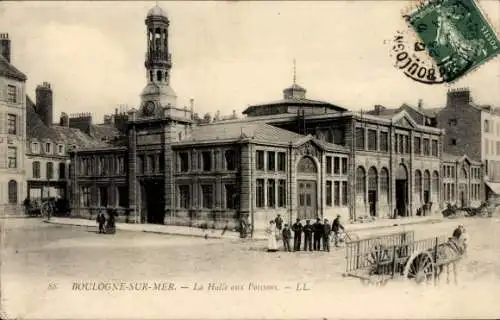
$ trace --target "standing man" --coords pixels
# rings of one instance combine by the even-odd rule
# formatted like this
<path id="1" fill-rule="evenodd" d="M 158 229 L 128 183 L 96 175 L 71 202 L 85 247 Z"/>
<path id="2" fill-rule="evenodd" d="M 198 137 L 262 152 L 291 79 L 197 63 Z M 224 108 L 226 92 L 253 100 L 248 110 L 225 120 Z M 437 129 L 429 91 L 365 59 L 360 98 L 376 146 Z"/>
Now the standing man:
<path id="1" fill-rule="evenodd" d="M 283 224 L 283 219 L 282 219 L 280 214 L 279 213 L 275 219 L 276 228 L 279 230 L 277 231 L 281 231 Z"/>
<path id="2" fill-rule="evenodd" d="M 294 233 L 294 251 L 300 251 L 301 241 L 301 236 L 303 229 L 303 227 L 301 223 L 299 218 L 297 218 L 295 223 L 292 226 L 292 230 Z"/>
<path id="3" fill-rule="evenodd" d="M 340 215 L 337 215 L 332 224 L 332 230 L 334 234 L 334 236 L 335 246 L 338 247 L 339 233 L 340 230 L 345 230 L 341 223 L 340 222 Z"/>
<path id="4" fill-rule="evenodd" d="M 282 236 L 284 245 L 284 250 L 288 252 L 292 252 L 290 241 L 291 237 L 291 231 L 288 226 L 288 224 L 285 224 L 282 232 Z"/>
<path id="5" fill-rule="evenodd" d="M 313 251 L 312 246 L 312 241 L 313 227 L 310 223 L 310 221 L 308 218 L 306 221 L 305 227 L 304 225 L 303 230 L 305 238 L 304 247 L 304 251 Z"/>
<path id="6" fill-rule="evenodd" d="M 315 224 L 313 225 L 314 233 L 314 250 L 316 251 L 320 251 L 321 249 L 321 239 L 323 236 L 323 226 L 320 218 L 317 218 L 317 220 Z"/>
<path id="7" fill-rule="evenodd" d="M 328 220 L 326 219 L 324 219 L 323 230 L 323 250 L 329 252 L 330 252 L 330 237 L 332 230 Z"/>
<path id="8" fill-rule="evenodd" d="M 99 233 L 105 233 L 104 224 L 105 226 L 106 219 L 103 213 L 102 212 L 97 215 L 97 219 L 96 219 L 99 226 Z"/>

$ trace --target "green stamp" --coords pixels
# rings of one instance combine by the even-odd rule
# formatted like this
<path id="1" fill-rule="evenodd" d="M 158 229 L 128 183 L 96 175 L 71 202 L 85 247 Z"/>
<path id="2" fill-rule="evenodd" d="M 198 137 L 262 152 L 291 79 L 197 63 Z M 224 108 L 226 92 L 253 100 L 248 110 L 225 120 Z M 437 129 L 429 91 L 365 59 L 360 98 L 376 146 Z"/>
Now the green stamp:
<path id="1" fill-rule="evenodd" d="M 431 0 L 426 4 L 421 6 L 409 16 L 409 22 L 423 42 L 429 54 L 435 61 L 446 82 L 450 82 L 464 75 L 492 58 L 500 52 L 500 43 L 493 28 L 490 26 L 474 0 Z"/>

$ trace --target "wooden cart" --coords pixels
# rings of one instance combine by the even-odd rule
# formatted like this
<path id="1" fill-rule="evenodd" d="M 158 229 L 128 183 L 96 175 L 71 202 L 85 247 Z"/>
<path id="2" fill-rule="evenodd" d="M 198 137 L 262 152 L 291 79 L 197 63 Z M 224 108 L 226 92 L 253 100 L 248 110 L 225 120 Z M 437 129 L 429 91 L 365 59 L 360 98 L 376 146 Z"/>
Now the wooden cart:
<path id="1" fill-rule="evenodd" d="M 454 240 L 443 236 L 414 241 L 414 231 L 409 231 L 346 242 L 346 276 L 359 278 L 363 284 L 386 285 L 389 280 L 397 278 L 423 283 L 431 283 L 435 284 L 445 269 L 447 273 L 447 282 L 450 278 L 450 271 L 453 271 L 454 281 L 457 282 L 456 263 L 463 257 L 464 249 Z"/>

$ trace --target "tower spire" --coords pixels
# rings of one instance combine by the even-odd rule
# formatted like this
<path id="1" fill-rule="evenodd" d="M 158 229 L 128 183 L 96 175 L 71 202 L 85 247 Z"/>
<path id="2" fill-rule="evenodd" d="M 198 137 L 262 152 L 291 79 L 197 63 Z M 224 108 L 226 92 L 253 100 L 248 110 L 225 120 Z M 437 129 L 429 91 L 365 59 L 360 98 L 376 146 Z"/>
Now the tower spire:
<path id="1" fill-rule="evenodd" d="M 293 62 L 293 84 L 296 84 L 296 61 L 294 57 Z"/>

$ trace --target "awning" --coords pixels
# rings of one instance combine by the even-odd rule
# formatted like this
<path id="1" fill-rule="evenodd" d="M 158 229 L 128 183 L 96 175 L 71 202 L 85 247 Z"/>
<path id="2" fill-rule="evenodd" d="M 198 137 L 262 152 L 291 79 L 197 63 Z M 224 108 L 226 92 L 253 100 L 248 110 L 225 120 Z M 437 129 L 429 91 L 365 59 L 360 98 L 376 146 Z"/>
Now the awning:
<path id="1" fill-rule="evenodd" d="M 490 182 L 486 181 L 485 183 L 495 194 L 500 195 L 500 182 Z"/>

